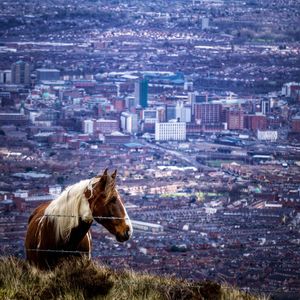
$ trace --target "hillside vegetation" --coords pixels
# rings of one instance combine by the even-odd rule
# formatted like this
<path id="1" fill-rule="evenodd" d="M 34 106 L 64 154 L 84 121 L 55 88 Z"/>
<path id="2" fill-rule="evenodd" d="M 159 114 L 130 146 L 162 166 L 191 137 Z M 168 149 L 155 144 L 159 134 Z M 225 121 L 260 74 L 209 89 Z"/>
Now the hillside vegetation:
<path id="1" fill-rule="evenodd" d="M 20 300 L 31 299 L 44 299 L 102 299 L 109 300 L 124 299 L 128 300 L 137 299 L 149 299 L 158 300 L 162 299 L 209 300 L 227 299 L 246 300 L 261 300 L 266 298 L 253 296 L 229 287 L 210 282 L 200 282 L 194 283 L 169 277 L 163 277 L 155 276 L 143 273 L 136 273 L 132 271 L 114 271 L 109 268 L 87 260 L 66 262 L 51 272 L 42 272 L 30 266 L 21 259 L 2 257 L 0 260 L 0 299 L 16 299 Z"/>

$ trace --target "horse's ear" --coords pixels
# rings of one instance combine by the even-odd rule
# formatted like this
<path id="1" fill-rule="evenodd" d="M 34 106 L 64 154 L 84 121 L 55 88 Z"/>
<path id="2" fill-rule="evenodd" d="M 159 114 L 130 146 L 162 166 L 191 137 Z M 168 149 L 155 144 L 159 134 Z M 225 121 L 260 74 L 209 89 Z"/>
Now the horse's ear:
<path id="1" fill-rule="evenodd" d="M 95 178 L 100 178 L 104 175 L 107 175 L 108 171 L 108 168 L 106 168 L 103 173 L 104 174 L 99 173 L 96 177 L 95 175 Z"/>
<path id="2" fill-rule="evenodd" d="M 117 168 L 112 174 L 111 176 L 113 180 L 115 180 L 117 175 Z"/>
<path id="3" fill-rule="evenodd" d="M 99 184 L 102 190 L 105 190 L 108 183 L 109 181 L 108 170 L 107 167 L 101 176 L 100 181 L 99 179 Z"/>

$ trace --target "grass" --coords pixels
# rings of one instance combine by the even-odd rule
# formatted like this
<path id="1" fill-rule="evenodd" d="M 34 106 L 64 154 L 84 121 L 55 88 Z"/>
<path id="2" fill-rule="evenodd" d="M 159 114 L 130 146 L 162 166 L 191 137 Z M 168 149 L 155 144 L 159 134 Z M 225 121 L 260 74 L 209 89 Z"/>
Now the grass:
<path id="1" fill-rule="evenodd" d="M 258 297 L 250 295 L 228 286 L 222 286 L 216 283 L 210 282 L 191 282 L 170 277 L 162 277 L 141 273 L 136 273 L 130 270 L 124 271 L 114 271 L 105 266 L 86 260 L 67 261 L 52 271 L 40 271 L 30 265 L 24 261 L 11 257 L 2 257 L 0 260 L 0 299 L 7 300 L 11 299 L 26 300 L 52 299 L 69 300 L 74 299 L 133 300 L 143 299 L 156 300 L 164 299 L 169 300 L 224 300 L 228 299 L 237 300 L 262 300 L 268 298 Z"/>

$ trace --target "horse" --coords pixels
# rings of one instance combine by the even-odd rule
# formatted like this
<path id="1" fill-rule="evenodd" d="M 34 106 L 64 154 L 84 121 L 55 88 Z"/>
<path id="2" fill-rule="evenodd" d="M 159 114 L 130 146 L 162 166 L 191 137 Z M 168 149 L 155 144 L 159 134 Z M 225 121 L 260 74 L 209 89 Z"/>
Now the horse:
<path id="1" fill-rule="evenodd" d="M 65 189 L 55 200 L 42 204 L 35 209 L 29 218 L 28 223 L 28 227 L 25 240 L 26 259 L 33 265 L 41 269 L 52 269 L 57 266 L 62 259 L 72 256 L 87 256 L 90 260 L 92 243 L 90 231 L 90 228 L 94 220 L 103 226 L 112 234 L 113 234 L 118 242 L 125 242 L 131 237 L 133 232 L 132 225 L 120 196 L 116 188 L 116 181 L 117 169 L 113 174 L 109 174 L 106 168 L 102 175 L 98 175 L 90 179 L 83 180 Z"/>

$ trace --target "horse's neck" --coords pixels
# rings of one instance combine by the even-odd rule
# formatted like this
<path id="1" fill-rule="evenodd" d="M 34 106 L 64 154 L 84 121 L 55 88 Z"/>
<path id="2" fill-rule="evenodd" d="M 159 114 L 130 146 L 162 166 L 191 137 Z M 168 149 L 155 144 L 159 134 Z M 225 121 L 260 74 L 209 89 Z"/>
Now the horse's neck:
<path id="1" fill-rule="evenodd" d="M 72 228 L 68 242 L 69 243 L 67 243 L 70 248 L 76 247 L 82 240 L 90 229 L 92 223 L 88 223 L 81 220 L 80 219 L 78 226 L 73 228 Z"/>

